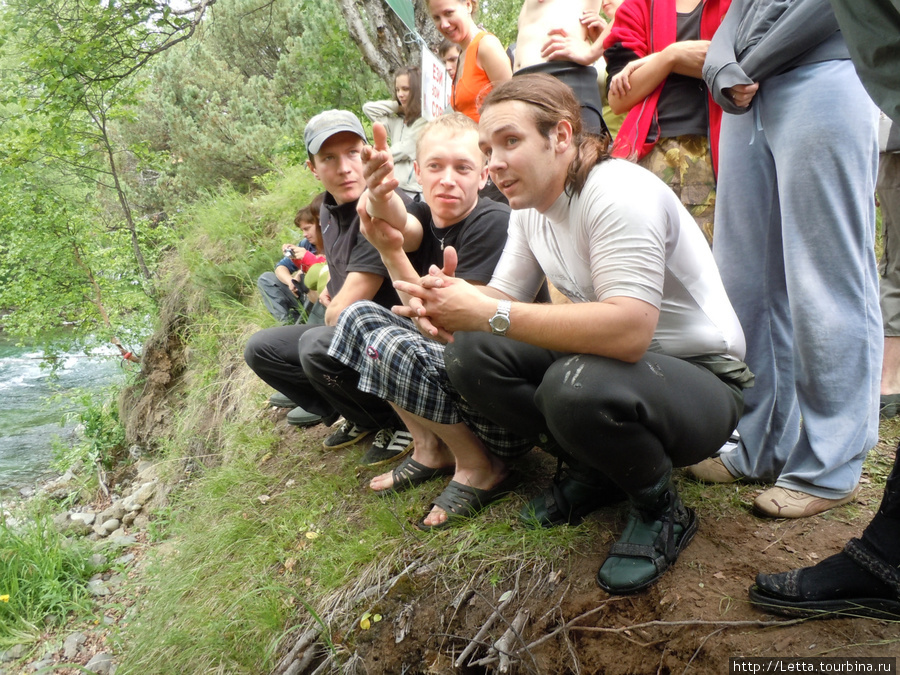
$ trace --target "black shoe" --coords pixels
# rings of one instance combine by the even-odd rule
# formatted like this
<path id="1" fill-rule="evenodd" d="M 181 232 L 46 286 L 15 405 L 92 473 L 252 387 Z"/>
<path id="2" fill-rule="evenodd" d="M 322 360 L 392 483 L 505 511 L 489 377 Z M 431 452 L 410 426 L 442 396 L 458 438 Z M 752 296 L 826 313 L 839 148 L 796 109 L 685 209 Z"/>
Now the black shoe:
<path id="1" fill-rule="evenodd" d="M 354 444 L 374 432 L 374 430 L 361 429 L 350 421 L 345 420 L 343 424 L 335 431 L 330 434 L 323 442 L 323 447 L 331 450 L 345 447 Z"/>
<path id="2" fill-rule="evenodd" d="M 313 426 L 322 422 L 322 417 L 317 414 L 308 412 L 303 408 L 298 406 L 293 408 L 288 414 L 286 418 L 288 423 L 291 425 L 301 427 Z"/>
<path id="3" fill-rule="evenodd" d="M 752 604 L 762 611 L 784 615 L 816 618 L 849 617 L 863 617 L 896 621 L 900 616 L 900 575 L 896 568 L 879 559 L 859 539 L 851 539 L 843 551 L 827 558 L 814 566 L 775 574 L 757 574 L 755 585 L 748 590 Z"/>
<path id="4" fill-rule="evenodd" d="M 627 498 L 626 494 L 604 476 L 598 476 L 596 481 L 584 482 L 570 475 L 555 478 L 553 484 L 528 503 L 520 513 L 520 518 L 531 526 L 552 527 L 565 524 L 576 525 L 586 516 L 599 508 L 620 502 Z"/>
<path id="5" fill-rule="evenodd" d="M 290 398 L 279 392 L 275 392 L 268 398 L 268 405 L 273 407 L 282 408 L 294 408 L 297 404 L 293 402 Z"/>
<path id="6" fill-rule="evenodd" d="M 376 467 L 401 458 L 408 454 L 413 449 L 413 437 L 406 429 L 387 429 L 378 430 L 372 443 L 360 461 L 359 466 Z"/>

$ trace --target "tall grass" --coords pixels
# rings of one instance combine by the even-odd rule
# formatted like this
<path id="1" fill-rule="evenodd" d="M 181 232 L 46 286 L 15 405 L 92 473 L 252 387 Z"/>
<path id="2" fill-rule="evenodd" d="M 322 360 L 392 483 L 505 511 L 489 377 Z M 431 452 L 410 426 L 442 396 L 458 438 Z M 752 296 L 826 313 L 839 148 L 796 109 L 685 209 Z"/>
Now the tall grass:
<path id="1" fill-rule="evenodd" d="M 67 539 L 57 531 L 49 515 L 37 513 L 32 505 L 31 513 L 20 515 L 9 522 L 0 515 L 0 599 L 0 646 L 36 639 L 43 628 L 47 617 L 55 617 L 60 624 L 71 613 L 88 613 L 91 608 L 90 597 L 86 589 L 86 582 L 96 570 L 90 563 L 91 547 L 87 541 Z"/>

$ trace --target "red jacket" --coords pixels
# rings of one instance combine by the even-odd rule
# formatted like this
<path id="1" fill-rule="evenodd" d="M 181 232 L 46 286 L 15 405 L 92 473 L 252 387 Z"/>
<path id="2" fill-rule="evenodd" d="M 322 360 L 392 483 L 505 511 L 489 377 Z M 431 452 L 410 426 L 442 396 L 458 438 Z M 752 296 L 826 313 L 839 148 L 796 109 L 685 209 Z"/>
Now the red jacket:
<path id="1" fill-rule="evenodd" d="M 677 14 L 675 0 L 626 0 L 617 10 L 613 24 L 613 29 L 604 42 L 604 49 L 614 47 L 632 51 L 639 58 L 658 52 L 676 41 Z M 611 153 L 614 157 L 622 157 L 636 160 L 646 156 L 655 145 L 655 141 L 647 141 L 651 126 L 657 117 L 657 106 L 659 97 L 664 85 L 665 79 L 643 102 L 633 107 L 628 113 L 616 137 Z M 701 16 L 700 39 L 710 40 L 727 12 L 731 0 L 702 0 L 704 4 Z M 722 110 L 708 94 L 709 135 L 713 166 L 717 170 L 718 144 Z"/>

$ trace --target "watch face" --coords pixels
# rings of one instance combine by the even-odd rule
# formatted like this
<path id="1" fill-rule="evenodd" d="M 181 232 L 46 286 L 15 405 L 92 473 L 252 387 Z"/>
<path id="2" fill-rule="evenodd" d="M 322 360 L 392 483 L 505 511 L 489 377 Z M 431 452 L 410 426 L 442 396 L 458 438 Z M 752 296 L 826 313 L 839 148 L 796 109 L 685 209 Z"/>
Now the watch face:
<path id="1" fill-rule="evenodd" d="M 501 315 L 495 315 L 489 322 L 493 331 L 499 333 L 503 333 L 507 331 L 510 325 L 508 317 Z"/>

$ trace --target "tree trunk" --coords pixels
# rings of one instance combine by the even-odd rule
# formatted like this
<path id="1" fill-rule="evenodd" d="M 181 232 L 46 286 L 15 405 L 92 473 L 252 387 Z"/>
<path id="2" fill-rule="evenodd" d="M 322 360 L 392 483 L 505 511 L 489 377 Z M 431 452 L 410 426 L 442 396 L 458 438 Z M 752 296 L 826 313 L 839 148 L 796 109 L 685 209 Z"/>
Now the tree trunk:
<path id="1" fill-rule="evenodd" d="M 357 45 L 365 61 L 389 86 L 393 87 L 393 73 L 403 66 L 419 66 L 421 59 L 421 44 L 384 0 L 338 0 L 341 12 L 347 24 L 351 37 Z M 430 18 L 426 0 L 413 0 L 416 29 L 431 50 L 435 51 L 441 39 Z"/>

